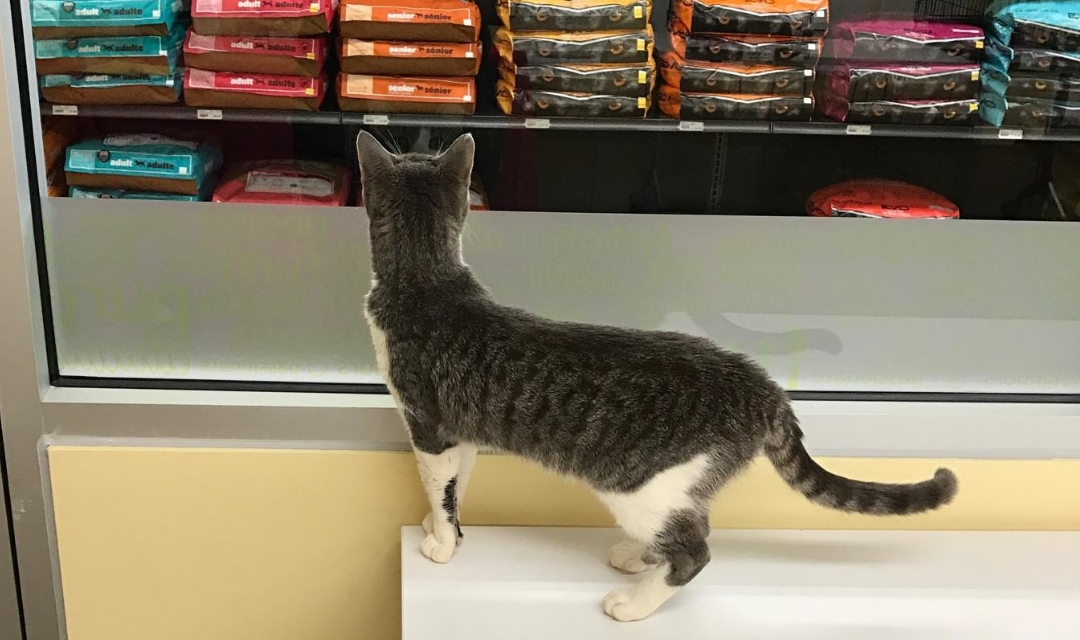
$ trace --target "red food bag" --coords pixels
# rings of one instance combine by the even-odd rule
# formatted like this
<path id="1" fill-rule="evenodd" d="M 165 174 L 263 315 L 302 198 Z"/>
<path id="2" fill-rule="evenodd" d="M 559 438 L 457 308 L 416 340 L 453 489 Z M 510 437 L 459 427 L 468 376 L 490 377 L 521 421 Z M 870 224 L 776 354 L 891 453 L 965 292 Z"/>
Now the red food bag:
<path id="1" fill-rule="evenodd" d="M 212 198 L 212 202 L 287 205 L 326 206 L 345 206 L 349 195 L 350 174 L 346 168 L 329 163 L 291 159 L 287 160 L 262 160 L 246 163 L 230 173 L 218 186 Z"/>
<path id="2" fill-rule="evenodd" d="M 808 215 L 822 217 L 843 217 L 927 219 L 959 218 L 959 210 L 956 205 L 944 197 L 930 190 L 903 182 L 887 180 L 851 180 L 820 189 L 811 195 L 807 203 Z"/>

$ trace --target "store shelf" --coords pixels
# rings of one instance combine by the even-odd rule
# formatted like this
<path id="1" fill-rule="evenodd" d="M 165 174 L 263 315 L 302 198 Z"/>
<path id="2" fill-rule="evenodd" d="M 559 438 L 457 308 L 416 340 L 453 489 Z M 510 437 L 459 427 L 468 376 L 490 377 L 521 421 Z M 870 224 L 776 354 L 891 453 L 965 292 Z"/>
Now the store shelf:
<path id="1" fill-rule="evenodd" d="M 606 565 L 606 551 L 622 537 L 616 530 L 514 527 L 468 527 L 466 522 L 464 542 L 450 564 L 438 565 L 424 558 L 418 549 L 424 533 L 417 526 L 402 529 L 402 637 L 406 640 L 460 640 L 485 637 L 539 640 L 559 637 L 630 640 L 683 637 L 878 640 L 891 639 L 986 640 L 1063 640 L 1076 638 L 1075 612 L 1080 601 L 1078 532 L 789 531 L 715 531 L 709 541 L 713 560 L 692 582 L 649 619 L 629 624 L 617 624 L 605 616 L 599 604 L 607 591 L 634 583 L 641 577 L 623 575 Z"/>
<path id="2" fill-rule="evenodd" d="M 998 140 L 1080 141 L 1080 129 L 1059 129 L 974 126 L 857 125 L 829 122 L 708 121 L 701 122 L 681 121 L 660 116 L 640 119 L 518 118 L 495 114 L 457 115 L 362 114 L 331 111 L 319 112 L 230 109 L 197 109 L 183 106 L 57 105 L 41 103 L 42 114 L 83 117 L 158 120 L 254 122 L 333 125 L 406 126 L 483 129 L 540 129 L 586 131 L 626 131 L 732 133 L 893 137 L 947 139 Z"/>

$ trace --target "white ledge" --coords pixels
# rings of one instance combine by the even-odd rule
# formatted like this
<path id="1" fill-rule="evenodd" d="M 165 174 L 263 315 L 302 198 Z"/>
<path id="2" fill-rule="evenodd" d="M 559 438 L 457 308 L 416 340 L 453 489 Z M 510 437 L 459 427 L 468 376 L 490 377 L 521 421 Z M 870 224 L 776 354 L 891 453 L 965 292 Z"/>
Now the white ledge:
<path id="1" fill-rule="evenodd" d="M 402 531 L 403 640 L 475 640 L 479 638 L 529 640 L 715 638 L 807 640 L 1049 640 L 1078 638 L 1076 615 L 1080 610 L 1080 532 L 715 531 L 710 540 L 713 561 L 692 583 L 650 618 L 636 623 L 614 623 L 601 612 L 600 601 L 607 591 L 636 578 L 621 575 L 605 564 L 606 549 L 620 538 L 616 530 L 582 529 L 466 527 L 465 542 L 450 565 L 437 565 L 423 558 L 418 549 L 423 532 L 410 526 Z"/>

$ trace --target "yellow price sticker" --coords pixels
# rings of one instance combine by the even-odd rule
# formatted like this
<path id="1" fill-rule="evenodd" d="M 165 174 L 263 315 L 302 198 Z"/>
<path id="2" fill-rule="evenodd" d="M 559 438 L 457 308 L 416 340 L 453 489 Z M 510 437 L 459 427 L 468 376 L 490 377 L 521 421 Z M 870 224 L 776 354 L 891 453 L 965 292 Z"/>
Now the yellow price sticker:
<path id="1" fill-rule="evenodd" d="M 645 84 L 647 81 L 647 73 L 644 71 L 639 71 L 638 74 L 638 84 Z"/>
<path id="2" fill-rule="evenodd" d="M 982 40 L 978 40 L 980 41 L 976 41 L 975 46 L 976 49 L 983 49 L 984 47 L 984 41 Z"/>
<path id="3" fill-rule="evenodd" d="M 645 51 L 646 44 L 646 40 L 644 39 L 638 39 L 637 42 L 637 51 Z"/>
<path id="4" fill-rule="evenodd" d="M 643 97 L 639 97 L 638 100 L 638 108 L 641 109 L 647 109 L 648 104 L 647 102 L 647 98 Z"/>
<path id="5" fill-rule="evenodd" d="M 635 6 L 633 9 L 634 19 L 640 19 L 644 17 L 643 7 L 639 6 Z"/>
<path id="6" fill-rule="evenodd" d="M 310 96 L 314 95 L 315 91 L 314 88 L 308 87 L 309 88 L 305 88 L 305 95 L 309 95 Z"/>
<path id="7" fill-rule="evenodd" d="M 969 113 L 977 111 L 979 107 L 978 103 L 971 103 L 969 106 Z"/>

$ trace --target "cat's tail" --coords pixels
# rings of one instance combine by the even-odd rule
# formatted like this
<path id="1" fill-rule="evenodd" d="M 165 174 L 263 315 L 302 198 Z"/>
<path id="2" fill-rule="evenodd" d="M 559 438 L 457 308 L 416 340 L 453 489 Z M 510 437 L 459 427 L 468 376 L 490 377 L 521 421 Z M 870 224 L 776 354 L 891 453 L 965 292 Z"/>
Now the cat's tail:
<path id="1" fill-rule="evenodd" d="M 785 406 L 780 412 L 775 424 L 771 425 L 764 444 L 764 451 L 783 479 L 793 488 L 815 503 L 842 511 L 876 515 L 901 515 L 918 513 L 935 509 L 949 503 L 955 496 L 957 489 L 957 479 L 949 469 L 939 468 L 932 479 L 910 484 L 892 484 L 857 481 L 830 473 L 817 464 L 809 455 L 802 443 L 803 434 L 796 417 L 789 406 Z"/>

